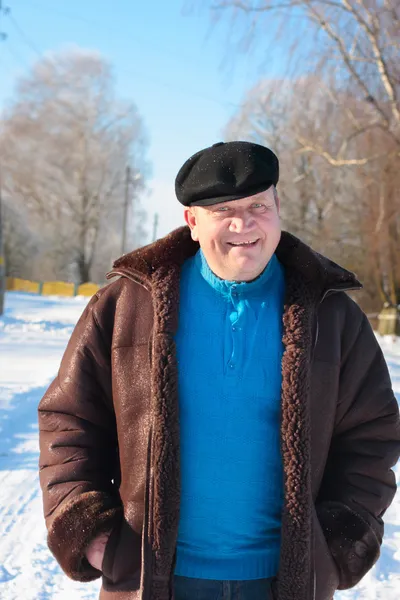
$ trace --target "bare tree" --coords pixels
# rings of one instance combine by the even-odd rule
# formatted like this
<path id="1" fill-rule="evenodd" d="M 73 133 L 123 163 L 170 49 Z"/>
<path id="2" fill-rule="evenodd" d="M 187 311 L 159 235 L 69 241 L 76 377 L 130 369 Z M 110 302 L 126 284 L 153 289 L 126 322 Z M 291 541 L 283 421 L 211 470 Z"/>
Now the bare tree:
<path id="1" fill-rule="evenodd" d="M 12 206 L 8 199 L 4 198 L 3 204 L 4 242 L 4 252 L 6 268 L 6 276 L 11 277 L 29 278 L 32 269 L 32 265 L 35 255 L 38 250 L 38 241 L 35 237 L 34 233 L 30 230 L 23 218 L 16 208 Z"/>
<path id="2" fill-rule="evenodd" d="M 104 241 L 113 229 L 121 233 L 122 221 L 124 174 L 127 165 L 133 165 L 137 174 L 136 193 L 145 186 L 146 164 L 144 158 L 146 142 L 142 121 L 133 103 L 123 103 L 115 98 L 111 67 L 100 57 L 92 52 L 70 51 L 40 61 L 34 67 L 31 73 L 19 82 L 13 103 L 4 116 L 2 148 L 4 164 L 4 183 L 8 196 L 29 215 L 30 225 L 38 231 L 45 231 L 46 240 L 51 240 L 57 256 L 59 270 L 69 269 L 72 277 L 79 283 L 91 280 L 93 263 L 100 260 L 108 267 L 109 256 L 104 253 Z"/>
<path id="3" fill-rule="evenodd" d="M 347 265 L 357 271 L 368 284 L 368 294 L 373 303 L 384 302 L 392 306 L 400 306 L 400 276 L 398 262 L 400 244 L 399 233 L 400 206 L 394 191 L 398 185 L 400 146 L 400 64 L 398 60 L 400 43 L 400 4 L 389 0 L 265 0 L 216 0 L 211 5 L 220 18 L 229 14 L 246 25 L 248 41 L 270 49 L 271 23 L 280 23 L 274 30 L 281 33 L 279 49 L 284 45 L 292 62 L 301 50 L 302 62 L 296 77 L 286 78 L 271 90 L 271 81 L 267 82 L 267 92 L 263 91 L 261 103 L 259 89 L 257 110 L 247 108 L 252 117 L 246 116 L 251 135 L 263 135 L 261 124 L 267 120 L 282 123 L 282 111 L 285 124 L 279 128 L 279 140 L 290 138 L 294 144 L 284 144 L 285 166 L 289 169 L 288 180 L 282 182 L 281 193 L 290 197 L 290 227 L 301 229 L 303 238 L 310 235 L 317 247 L 335 257 L 342 251 Z M 324 170 L 321 160 L 332 170 Z M 315 75 L 304 77 L 304 71 Z M 290 97 L 296 100 L 287 104 Z"/>
<path id="4" fill-rule="evenodd" d="M 347 132 L 348 122 L 346 114 L 332 101 L 331 94 L 315 76 L 309 76 L 290 82 L 280 80 L 259 82 L 248 94 L 241 108 L 228 124 L 225 133 L 227 139 L 246 139 L 268 145 L 280 156 L 281 174 L 278 190 L 282 201 L 282 216 L 284 226 L 320 251 L 357 273 L 367 286 L 359 300 L 369 312 L 378 311 L 385 301 L 394 306 L 399 302 L 399 257 L 400 207 L 395 192 L 399 187 L 399 176 L 389 152 L 385 155 L 388 139 L 379 129 L 372 129 L 362 138 L 354 138 L 354 153 L 375 151 L 384 157 L 353 169 L 347 165 L 334 167 L 318 154 L 303 152 L 297 141 L 297 136 L 307 134 L 312 143 L 319 144 L 322 140 L 328 149 Z M 356 111 L 356 102 L 350 95 L 346 101 Z"/>
<path id="5" fill-rule="evenodd" d="M 284 219 L 289 228 L 311 244 L 328 244 L 327 228 L 332 226 L 335 210 L 343 204 L 344 175 L 340 169 L 335 170 L 320 156 L 303 152 L 296 139 L 300 135 L 307 134 L 315 144 L 324 139 L 327 144 L 333 143 L 336 137 L 346 126 L 345 122 L 340 123 L 335 112 L 336 108 L 315 77 L 310 76 L 290 83 L 284 80 L 262 81 L 250 91 L 241 108 L 227 126 L 226 135 L 228 139 L 246 138 L 269 146 L 274 149 L 279 156 L 281 164 L 281 175 L 279 189 L 283 202 Z M 335 129 L 330 126 L 331 120 L 335 120 Z M 345 235 L 344 228 L 341 235 Z"/>
<path id="6" fill-rule="evenodd" d="M 225 10 L 244 19 L 244 23 L 255 43 L 267 44 L 272 15 L 281 20 L 281 30 L 284 34 L 279 43 L 288 45 L 297 40 L 297 47 L 308 45 L 308 69 L 320 74 L 331 93 L 332 101 L 341 107 L 351 125 L 345 136 L 337 140 L 333 147 L 328 148 L 322 143 L 313 142 L 308 136 L 298 136 L 297 140 L 305 152 L 318 154 L 333 166 L 361 166 L 382 156 L 374 152 L 366 153 L 361 144 L 356 154 L 354 140 L 371 130 L 379 129 L 385 136 L 392 155 L 398 157 L 400 150 L 400 102 L 399 95 L 400 73 L 399 51 L 400 45 L 400 4 L 391 0 L 273 0 L 213 0 L 211 4 L 214 12 L 225 14 Z M 356 100 L 356 108 L 345 101 L 350 95 Z M 287 21 L 293 19 L 291 28 Z"/>
<path id="7" fill-rule="evenodd" d="M 379 164 L 374 165 L 374 169 L 363 173 L 364 179 L 367 184 L 363 186 L 363 198 L 360 204 L 363 209 L 359 219 L 361 233 L 363 237 L 365 253 L 363 261 L 366 267 L 365 275 L 373 278 L 379 296 L 382 303 L 393 308 L 400 305 L 400 201 L 398 193 L 400 186 L 400 174 L 393 162 L 387 159 L 382 159 Z M 379 147 L 376 140 L 371 141 L 375 147 Z"/>

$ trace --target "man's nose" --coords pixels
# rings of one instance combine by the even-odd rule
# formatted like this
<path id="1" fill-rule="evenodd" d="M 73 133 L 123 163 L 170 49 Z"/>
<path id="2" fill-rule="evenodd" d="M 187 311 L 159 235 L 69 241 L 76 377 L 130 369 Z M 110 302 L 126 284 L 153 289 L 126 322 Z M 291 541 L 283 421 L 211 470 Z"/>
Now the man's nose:
<path id="1" fill-rule="evenodd" d="M 232 218 L 230 226 L 230 231 L 240 232 L 245 231 L 252 227 L 253 223 L 253 216 L 246 213 L 242 213 L 241 215 L 237 215 Z"/>

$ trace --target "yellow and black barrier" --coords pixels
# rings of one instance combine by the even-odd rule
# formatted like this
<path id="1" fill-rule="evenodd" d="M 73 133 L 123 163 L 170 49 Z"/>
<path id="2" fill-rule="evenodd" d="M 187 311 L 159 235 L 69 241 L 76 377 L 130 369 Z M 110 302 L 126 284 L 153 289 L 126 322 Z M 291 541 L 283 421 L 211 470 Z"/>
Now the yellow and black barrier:
<path id="1" fill-rule="evenodd" d="M 39 282 L 10 277 L 7 278 L 6 289 L 9 291 L 16 291 L 32 293 L 42 295 L 48 295 L 67 296 L 71 297 L 76 296 L 92 296 L 100 289 L 99 285 L 92 283 L 86 283 L 79 285 L 72 283 L 56 281 L 44 282 Z"/>

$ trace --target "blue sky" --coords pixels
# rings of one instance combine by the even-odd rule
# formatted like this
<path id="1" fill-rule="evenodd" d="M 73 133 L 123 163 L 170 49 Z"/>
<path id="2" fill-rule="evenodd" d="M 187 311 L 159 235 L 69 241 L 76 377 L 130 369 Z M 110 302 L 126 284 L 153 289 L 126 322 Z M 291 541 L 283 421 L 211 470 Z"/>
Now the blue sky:
<path id="1" fill-rule="evenodd" d="M 119 0 L 108 2 L 68 0 L 3 0 L 3 4 L 11 8 L 14 21 L 6 17 L 2 19 L 2 28 L 8 35 L 7 41 L 2 44 L 0 59 L 0 107 L 11 97 L 15 79 L 26 71 L 42 54 L 72 45 L 98 51 L 113 64 L 115 72 L 118 96 L 135 101 L 144 120 L 150 139 L 148 158 L 152 166 L 151 193 L 141 201 L 147 206 L 149 217 L 148 227 L 150 232 L 154 211 L 160 212 L 159 236 L 182 224 L 182 208 L 174 196 L 174 179 L 179 168 L 191 154 L 221 139 L 224 126 L 242 101 L 246 92 L 260 77 L 260 56 L 235 53 L 233 45 L 229 41 L 232 26 L 228 18 L 214 26 L 204 0 L 204 8 L 199 8 L 201 2 L 192 1 L 198 8 L 187 10 L 187 0 L 153 0 L 146 2 Z M 268 76 L 276 75 L 282 66 L 282 57 L 277 53 L 269 59 Z"/>

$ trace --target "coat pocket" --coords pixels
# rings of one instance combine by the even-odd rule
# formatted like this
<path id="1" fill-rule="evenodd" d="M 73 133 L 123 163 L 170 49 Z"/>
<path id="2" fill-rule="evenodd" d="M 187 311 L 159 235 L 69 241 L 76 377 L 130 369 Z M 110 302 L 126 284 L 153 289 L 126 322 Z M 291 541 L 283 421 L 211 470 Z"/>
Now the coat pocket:
<path id="1" fill-rule="evenodd" d="M 314 567 L 316 578 L 316 593 L 315 600 L 332 600 L 335 592 L 339 584 L 339 573 L 334 560 L 327 543 L 317 515 L 314 504 L 312 511 L 313 523 L 313 538 L 314 560 Z"/>
<path id="2" fill-rule="evenodd" d="M 140 582 L 141 564 L 141 533 L 136 532 L 127 520 L 124 517 L 119 524 L 112 531 L 106 546 L 102 565 L 103 581 L 103 585 L 104 589 L 113 590 L 124 588 L 123 584 L 129 582 L 135 581 Z"/>
<path id="3" fill-rule="evenodd" d="M 103 575 L 112 580 L 112 575 L 115 557 L 116 548 L 118 544 L 121 527 L 123 518 L 114 526 L 111 532 L 106 545 L 102 563 L 102 571 Z"/>

